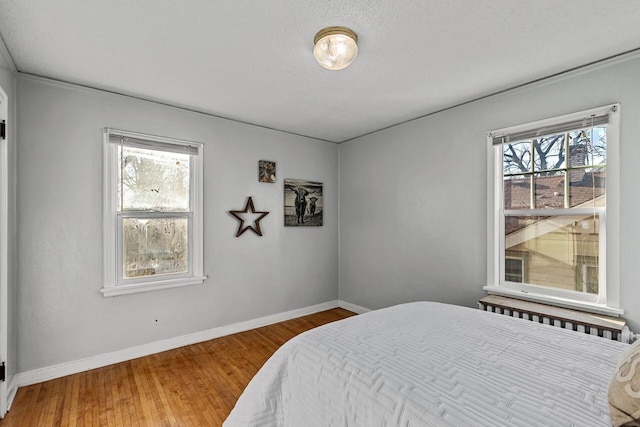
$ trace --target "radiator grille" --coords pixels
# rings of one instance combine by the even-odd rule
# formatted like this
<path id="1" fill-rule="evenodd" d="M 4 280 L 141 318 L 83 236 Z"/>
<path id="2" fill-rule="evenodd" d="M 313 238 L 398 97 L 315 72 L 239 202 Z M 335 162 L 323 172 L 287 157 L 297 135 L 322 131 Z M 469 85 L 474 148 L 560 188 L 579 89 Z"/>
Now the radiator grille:
<path id="1" fill-rule="evenodd" d="M 478 303 L 479 309 L 513 317 L 521 318 L 535 322 L 598 336 L 607 339 L 628 343 L 630 342 L 631 335 L 624 319 L 578 312 L 576 311 L 508 298 L 491 295 L 482 299 Z"/>

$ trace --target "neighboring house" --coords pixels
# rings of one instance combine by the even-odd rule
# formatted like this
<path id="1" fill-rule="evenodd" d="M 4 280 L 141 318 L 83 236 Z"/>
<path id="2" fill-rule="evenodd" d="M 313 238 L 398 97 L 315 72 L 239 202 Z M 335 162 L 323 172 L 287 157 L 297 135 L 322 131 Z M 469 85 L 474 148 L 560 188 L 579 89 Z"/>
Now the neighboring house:
<path id="1" fill-rule="evenodd" d="M 522 282 L 569 290 L 575 290 L 593 293 L 598 293 L 598 264 L 599 218 L 595 215 L 588 215 L 580 218 L 572 217 L 510 217 L 505 222 L 506 248 L 505 278 L 513 282 Z M 600 207 L 604 205 L 604 183 L 607 170 L 587 171 L 589 170 L 571 171 L 570 198 L 571 207 Z M 563 175 L 551 175 L 536 178 L 535 196 L 536 206 L 550 209 L 562 207 L 564 202 L 565 183 Z M 526 205 L 530 197 L 529 178 L 505 179 L 505 204 L 511 207 Z M 567 251 L 566 241 L 573 242 L 572 251 Z"/>

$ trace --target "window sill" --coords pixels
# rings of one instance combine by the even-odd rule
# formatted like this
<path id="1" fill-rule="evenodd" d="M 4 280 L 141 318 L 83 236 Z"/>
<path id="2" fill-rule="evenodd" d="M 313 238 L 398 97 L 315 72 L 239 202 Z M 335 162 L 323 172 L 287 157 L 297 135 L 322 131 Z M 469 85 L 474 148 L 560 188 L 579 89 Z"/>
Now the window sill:
<path id="1" fill-rule="evenodd" d="M 577 301 L 559 297 L 507 289 L 495 286 L 487 285 L 482 288 L 489 294 L 500 295 L 528 301 L 537 302 L 555 306 L 578 310 L 586 312 L 610 316 L 619 317 L 624 314 L 624 310 L 620 308 L 610 307 L 605 305 L 581 301 Z"/>
<path id="2" fill-rule="evenodd" d="M 207 276 L 202 276 L 200 277 L 195 277 L 184 279 L 165 280 L 150 282 L 135 284 L 115 286 L 106 286 L 101 289 L 103 296 L 106 297 L 124 295 L 172 288 L 196 285 L 202 284 L 207 278 Z"/>

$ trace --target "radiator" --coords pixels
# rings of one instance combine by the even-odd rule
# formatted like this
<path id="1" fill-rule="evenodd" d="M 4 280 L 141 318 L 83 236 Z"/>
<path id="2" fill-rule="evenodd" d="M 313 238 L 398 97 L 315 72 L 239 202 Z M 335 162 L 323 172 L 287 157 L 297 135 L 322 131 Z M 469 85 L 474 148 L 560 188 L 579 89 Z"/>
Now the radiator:
<path id="1" fill-rule="evenodd" d="M 536 303 L 491 295 L 478 301 L 479 309 L 513 317 L 521 318 L 535 322 L 598 336 L 603 338 L 627 343 L 631 341 L 632 335 L 624 319 L 587 313 Z"/>

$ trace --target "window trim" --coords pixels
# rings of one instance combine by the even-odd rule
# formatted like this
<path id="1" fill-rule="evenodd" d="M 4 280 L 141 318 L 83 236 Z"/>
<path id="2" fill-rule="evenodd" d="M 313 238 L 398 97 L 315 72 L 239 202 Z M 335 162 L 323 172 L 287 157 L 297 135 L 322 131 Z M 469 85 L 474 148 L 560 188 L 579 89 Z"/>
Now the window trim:
<path id="1" fill-rule="evenodd" d="M 101 292 L 106 297 L 201 284 L 207 279 L 203 272 L 203 146 L 201 143 L 151 135 L 109 128 L 105 128 L 103 132 L 104 161 L 103 178 L 104 183 L 103 204 L 104 283 Z M 125 282 L 120 280 L 118 270 L 121 266 L 122 250 L 118 250 L 118 243 L 121 239 L 121 226 L 122 216 L 117 213 L 118 157 L 117 145 L 109 140 L 111 135 L 116 135 L 136 141 L 133 145 L 139 146 L 141 141 L 152 148 L 156 142 L 161 149 L 168 144 L 197 150 L 197 154 L 192 154 L 190 166 L 191 213 L 190 252 L 189 260 L 191 268 L 188 274 L 172 275 L 168 278 L 153 277 L 130 279 Z"/>
<path id="2" fill-rule="evenodd" d="M 482 288 L 490 294 L 496 294 L 591 312 L 617 316 L 622 315 L 624 311 L 620 305 L 619 233 L 620 173 L 620 104 L 615 103 L 596 108 L 492 131 L 487 134 L 487 168 L 487 284 Z M 607 170 L 606 195 L 606 214 L 600 216 L 601 224 L 601 249 L 604 245 L 607 250 L 600 250 L 604 268 L 600 273 L 604 289 L 601 301 L 583 301 L 574 292 L 557 290 L 534 285 L 522 285 L 504 282 L 500 259 L 504 250 L 501 246 L 504 221 L 502 164 L 503 156 L 501 145 L 494 145 L 494 141 L 502 135 L 516 134 L 535 129 L 549 128 L 559 124 L 583 119 L 595 115 L 609 115 L 609 122 L 607 126 Z"/>

